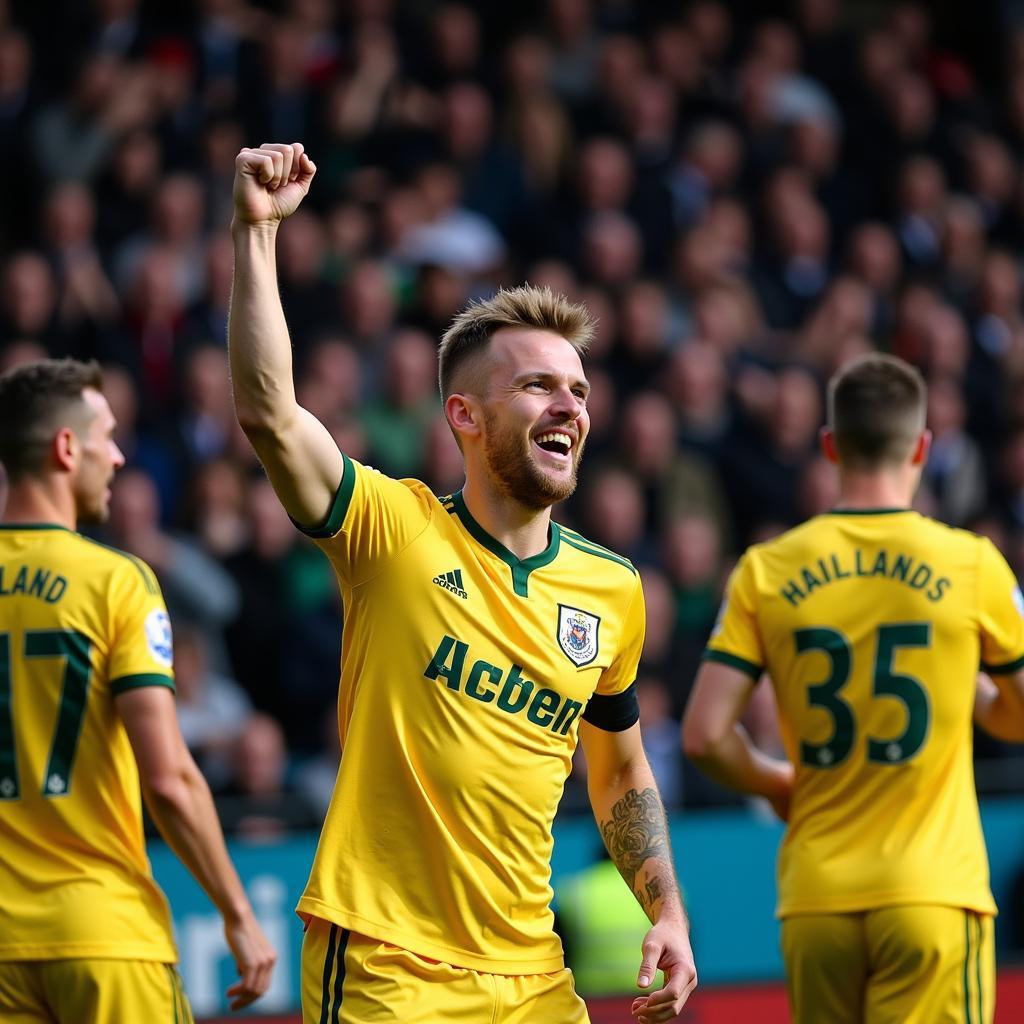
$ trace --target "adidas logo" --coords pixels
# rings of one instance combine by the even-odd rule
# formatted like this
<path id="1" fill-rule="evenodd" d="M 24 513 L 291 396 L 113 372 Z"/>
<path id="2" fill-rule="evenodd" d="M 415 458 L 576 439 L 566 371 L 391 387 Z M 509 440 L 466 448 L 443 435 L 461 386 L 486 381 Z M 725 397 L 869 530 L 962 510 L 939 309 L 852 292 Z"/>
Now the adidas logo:
<path id="1" fill-rule="evenodd" d="M 462 570 L 458 569 L 446 573 L 435 576 L 432 581 L 435 584 L 463 599 L 467 599 L 468 595 L 465 589 L 463 589 Z"/>

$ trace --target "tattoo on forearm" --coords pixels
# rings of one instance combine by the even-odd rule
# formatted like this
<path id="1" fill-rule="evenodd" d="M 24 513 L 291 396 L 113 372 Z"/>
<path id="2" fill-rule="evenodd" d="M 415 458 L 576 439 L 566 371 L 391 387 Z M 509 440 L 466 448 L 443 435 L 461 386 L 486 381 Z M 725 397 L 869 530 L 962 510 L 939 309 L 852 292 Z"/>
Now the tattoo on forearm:
<path id="1" fill-rule="evenodd" d="M 665 893 L 664 885 L 675 891 L 675 885 L 664 810 L 656 790 L 648 788 L 640 792 L 632 788 L 612 806 L 612 818 L 601 822 L 602 837 L 611 857 L 628 885 L 648 912 Z M 649 871 L 641 889 L 637 890 L 637 876 L 644 864 L 652 858 L 659 860 L 665 865 L 657 872 Z"/>
<path id="2" fill-rule="evenodd" d="M 657 877 L 653 877 L 646 882 L 644 889 L 646 899 L 640 900 L 648 907 L 652 907 L 657 900 L 662 896 L 662 890 L 661 879 Z"/>

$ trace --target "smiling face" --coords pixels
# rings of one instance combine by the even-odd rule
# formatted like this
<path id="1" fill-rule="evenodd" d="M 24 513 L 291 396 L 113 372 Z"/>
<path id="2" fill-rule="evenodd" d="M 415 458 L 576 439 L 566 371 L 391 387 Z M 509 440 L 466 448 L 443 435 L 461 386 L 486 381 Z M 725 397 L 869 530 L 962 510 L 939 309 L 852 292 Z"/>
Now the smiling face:
<path id="1" fill-rule="evenodd" d="M 487 470 L 501 492 L 524 507 L 540 511 L 570 496 L 576 488 L 578 466 L 590 425 L 585 403 L 589 389 L 578 352 L 567 340 L 548 331 L 525 328 L 504 328 L 494 333 L 485 359 L 486 392 L 478 398 L 482 414 L 481 447 Z"/>
<path id="2" fill-rule="evenodd" d="M 72 480 L 77 520 L 88 523 L 105 522 L 109 515 L 110 483 L 117 469 L 124 465 L 124 457 L 113 438 L 115 421 L 106 398 L 98 391 L 86 387 L 82 395 L 90 414 L 88 421 L 74 431 L 80 445 L 80 455 Z"/>

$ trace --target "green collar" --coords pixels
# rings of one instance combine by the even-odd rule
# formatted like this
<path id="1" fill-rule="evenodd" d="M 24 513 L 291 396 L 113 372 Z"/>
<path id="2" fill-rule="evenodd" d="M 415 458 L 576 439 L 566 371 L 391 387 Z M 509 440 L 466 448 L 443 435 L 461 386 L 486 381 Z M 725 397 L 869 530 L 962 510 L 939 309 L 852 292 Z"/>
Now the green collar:
<path id="1" fill-rule="evenodd" d="M 909 508 L 899 507 L 890 507 L 886 508 L 874 508 L 858 509 L 836 508 L 829 511 L 824 514 L 833 515 L 844 515 L 861 516 L 880 515 L 910 512 L 914 510 Z"/>
<path id="2" fill-rule="evenodd" d="M 461 490 L 451 495 L 452 511 L 457 515 L 471 536 L 484 547 L 507 564 L 511 571 L 514 592 L 519 596 L 524 597 L 528 596 L 527 584 L 529 575 L 535 570 L 551 563 L 557 555 L 560 544 L 560 530 L 558 524 L 552 521 L 550 525 L 550 542 L 545 550 L 526 559 L 520 559 L 511 551 L 483 529 L 470 513 Z"/>
<path id="3" fill-rule="evenodd" d="M 67 532 L 76 532 L 60 524 L 44 523 L 0 523 L 0 530 L 59 530 Z"/>

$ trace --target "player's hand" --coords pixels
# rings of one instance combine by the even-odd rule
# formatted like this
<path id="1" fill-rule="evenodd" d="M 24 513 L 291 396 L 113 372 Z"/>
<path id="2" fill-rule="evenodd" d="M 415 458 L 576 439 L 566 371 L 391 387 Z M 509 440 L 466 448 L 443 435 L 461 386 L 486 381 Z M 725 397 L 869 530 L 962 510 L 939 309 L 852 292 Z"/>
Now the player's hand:
<path id="1" fill-rule="evenodd" d="M 239 974 L 239 980 L 227 988 L 230 1009 L 237 1010 L 248 1006 L 265 993 L 269 987 L 277 955 L 251 912 L 237 921 L 225 922 L 225 935 Z"/>
<path id="2" fill-rule="evenodd" d="M 236 222 L 254 225 L 265 224 L 274 225 L 290 215 L 296 210 L 307 193 L 316 170 L 315 166 L 305 153 L 301 143 L 287 144 L 264 144 L 257 149 L 243 148 L 236 158 L 233 189 L 234 215 Z"/>
<path id="3" fill-rule="evenodd" d="M 675 1019 L 697 984 L 696 968 L 685 923 L 673 921 L 660 921 L 648 931 L 642 945 L 643 957 L 638 975 L 638 987 L 647 988 L 654 978 L 656 970 L 663 970 L 665 977 L 665 987 L 633 1000 L 631 1011 L 638 1024 L 657 1024 Z"/>

